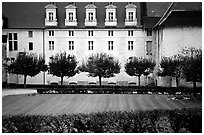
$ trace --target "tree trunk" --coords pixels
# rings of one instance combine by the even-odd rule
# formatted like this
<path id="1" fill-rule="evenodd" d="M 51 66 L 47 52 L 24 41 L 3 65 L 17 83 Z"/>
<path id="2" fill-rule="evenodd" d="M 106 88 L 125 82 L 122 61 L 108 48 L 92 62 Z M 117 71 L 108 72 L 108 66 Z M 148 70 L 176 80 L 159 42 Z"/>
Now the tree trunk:
<path id="1" fill-rule="evenodd" d="M 24 88 L 26 88 L 26 81 L 27 75 L 24 75 Z"/>
<path id="2" fill-rule="evenodd" d="M 139 88 L 140 86 L 140 74 L 138 77 L 139 81 L 138 79 L 139 83 Z"/>
<path id="3" fill-rule="evenodd" d="M 102 92 L 102 88 L 101 81 L 101 76 L 99 76 L 99 87 L 101 92 Z"/>
<path id="4" fill-rule="evenodd" d="M 176 77 L 176 86 L 178 90 L 179 87 L 179 77 Z"/>
<path id="5" fill-rule="evenodd" d="M 172 77 L 170 75 L 170 87 L 172 87 Z"/>
<path id="6" fill-rule="evenodd" d="M 63 85 L 63 76 L 61 76 L 61 85 Z"/>
<path id="7" fill-rule="evenodd" d="M 197 94 L 196 93 L 196 82 L 194 78 L 193 81 L 193 94 L 195 98 Z"/>

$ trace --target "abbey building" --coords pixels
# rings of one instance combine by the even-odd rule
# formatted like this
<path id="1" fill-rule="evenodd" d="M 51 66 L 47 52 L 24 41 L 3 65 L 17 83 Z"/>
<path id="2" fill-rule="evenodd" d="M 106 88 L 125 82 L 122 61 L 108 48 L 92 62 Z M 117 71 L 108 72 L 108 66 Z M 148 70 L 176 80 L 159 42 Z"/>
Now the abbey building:
<path id="1" fill-rule="evenodd" d="M 162 56 L 170 56 L 177 53 L 179 49 L 185 46 L 189 46 L 202 47 L 202 39 L 202 3 L 168 3 L 134 2 L 59 2 L 53 3 L 39 2 L 35 3 L 29 2 L 18 3 L 12 2 L 2 2 L 2 53 L 3 51 L 2 61 L 14 61 L 18 53 L 25 52 L 30 52 L 39 54 L 45 56 L 47 64 L 56 53 L 65 52 L 75 55 L 79 64 L 86 58 L 93 53 L 104 52 L 117 58 L 121 64 L 121 69 L 120 73 L 114 77 L 103 79 L 104 85 L 113 82 L 117 84 L 122 84 L 127 85 L 134 82 L 136 86 L 139 83 L 137 77 L 132 77 L 125 73 L 124 69 L 124 65 L 127 59 L 133 56 L 150 58 L 155 61 L 158 65 Z M 59 82 L 60 78 L 51 75 L 47 73 L 41 73 L 32 78 L 28 77 L 27 84 L 49 84 L 53 82 Z M 80 73 L 71 78 L 64 78 L 64 84 L 68 84 L 71 82 L 75 82 L 79 84 L 88 84 L 94 82 L 97 84 L 98 78 L 88 77 L 86 73 Z M 9 83 L 23 84 L 23 77 L 18 75 L 9 75 L 2 71 L 2 81 L 6 81 Z M 148 85 L 151 83 L 161 85 L 165 83 L 153 73 L 148 78 L 142 77 L 142 85 Z"/>

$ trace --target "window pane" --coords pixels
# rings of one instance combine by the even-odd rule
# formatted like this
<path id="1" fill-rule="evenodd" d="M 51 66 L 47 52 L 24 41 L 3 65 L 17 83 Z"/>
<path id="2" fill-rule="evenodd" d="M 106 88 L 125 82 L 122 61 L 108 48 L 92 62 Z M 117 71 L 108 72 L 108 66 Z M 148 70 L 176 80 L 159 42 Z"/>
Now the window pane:
<path id="1" fill-rule="evenodd" d="M 69 13 L 69 20 L 72 21 L 73 19 L 73 13 Z"/>
<path id="2" fill-rule="evenodd" d="M 33 31 L 29 31 L 28 34 L 29 37 L 33 37 Z"/>
<path id="3" fill-rule="evenodd" d="M 146 44 L 146 51 L 149 55 L 152 51 L 152 41 L 147 41 Z"/>
<path id="4" fill-rule="evenodd" d="M 9 40 L 12 40 L 12 33 L 9 33 Z"/>
<path id="5" fill-rule="evenodd" d="M 53 20 L 53 13 L 50 12 L 49 15 L 49 20 Z"/>
<path id="6" fill-rule="evenodd" d="M 14 41 L 14 50 L 18 50 L 18 46 L 17 41 Z"/>
<path id="7" fill-rule="evenodd" d="M 33 43 L 31 41 L 29 44 L 29 50 L 33 50 Z"/>
<path id="8" fill-rule="evenodd" d="M 17 40 L 17 33 L 14 33 L 14 40 Z"/>
<path id="9" fill-rule="evenodd" d="M 12 41 L 9 41 L 9 51 L 12 51 Z"/>

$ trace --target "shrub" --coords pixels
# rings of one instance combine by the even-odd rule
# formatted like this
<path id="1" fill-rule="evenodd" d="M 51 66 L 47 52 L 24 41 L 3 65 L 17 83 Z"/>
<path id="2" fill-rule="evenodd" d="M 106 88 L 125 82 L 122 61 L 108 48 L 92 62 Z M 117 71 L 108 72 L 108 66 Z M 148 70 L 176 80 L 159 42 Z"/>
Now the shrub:
<path id="1" fill-rule="evenodd" d="M 115 111 L 101 112 L 86 114 L 72 114 L 50 115 L 3 115 L 2 122 L 2 127 L 3 133 L 10 132 L 14 133 L 15 132 L 20 132 L 22 133 L 27 132 L 31 132 L 35 133 L 40 132 L 46 132 L 44 133 L 51 132 L 60 133 L 64 132 L 73 133 L 86 133 L 90 132 L 97 133 L 118 133 L 116 132 L 123 133 L 134 133 L 138 132 L 140 133 L 151 132 L 149 133 L 160 132 L 202 132 L 202 109 L 183 109 L 181 110 L 164 110 L 142 111 L 128 111 L 130 112 Z"/>

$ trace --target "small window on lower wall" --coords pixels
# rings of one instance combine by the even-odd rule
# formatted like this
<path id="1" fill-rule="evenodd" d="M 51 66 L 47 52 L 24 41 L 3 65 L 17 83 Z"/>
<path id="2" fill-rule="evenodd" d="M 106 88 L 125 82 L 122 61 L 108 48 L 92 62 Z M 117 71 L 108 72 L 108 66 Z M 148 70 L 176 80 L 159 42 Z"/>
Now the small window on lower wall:
<path id="1" fill-rule="evenodd" d="M 133 50 L 133 41 L 128 41 L 128 50 Z"/>
<path id="2" fill-rule="evenodd" d="M 146 55 L 152 55 L 152 41 L 146 41 Z"/>
<path id="3" fill-rule="evenodd" d="M 33 50 L 33 42 L 29 42 L 29 50 Z"/>

